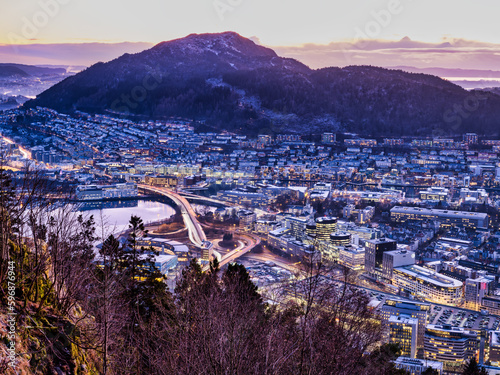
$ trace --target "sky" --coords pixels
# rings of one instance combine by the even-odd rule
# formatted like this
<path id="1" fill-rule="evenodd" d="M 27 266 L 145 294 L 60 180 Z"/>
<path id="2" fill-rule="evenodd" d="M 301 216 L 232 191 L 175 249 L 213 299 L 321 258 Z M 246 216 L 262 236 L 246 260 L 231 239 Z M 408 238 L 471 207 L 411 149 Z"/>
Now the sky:
<path id="1" fill-rule="evenodd" d="M 103 48 L 101 54 L 95 48 L 77 61 L 70 53 L 62 57 L 57 56 L 57 47 L 46 47 L 45 57 L 41 49 L 17 48 L 18 45 L 93 43 L 112 43 L 118 54 L 130 47 L 132 52 L 159 42 L 182 37 L 192 33 L 234 31 L 275 49 L 281 54 L 301 59 L 313 67 L 370 63 L 383 66 L 390 64 L 428 67 L 434 64 L 454 68 L 461 67 L 500 70 L 500 0 L 300 0 L 55 0 L 0 0 L 0 62 L 28 62 L 30 58 L 37 63 L 67 63 L 88 65 L 93 62 L 112 58 L 115 50 Z M 121 42 L 140 42 L 141 44 L 125 44 Z"/>

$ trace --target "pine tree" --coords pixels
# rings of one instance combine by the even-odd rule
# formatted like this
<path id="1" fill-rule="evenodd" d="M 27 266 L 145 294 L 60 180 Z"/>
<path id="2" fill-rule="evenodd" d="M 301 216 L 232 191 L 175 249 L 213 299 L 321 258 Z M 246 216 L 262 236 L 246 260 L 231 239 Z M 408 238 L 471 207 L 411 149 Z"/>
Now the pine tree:
<path id="1" fill-rule="evenodd" d="M 472 357 L 467 364 L 465 364 L 463 375 L 487 375 L 487 372 L 485 368 L 479 366 L 475 357 Z"/>

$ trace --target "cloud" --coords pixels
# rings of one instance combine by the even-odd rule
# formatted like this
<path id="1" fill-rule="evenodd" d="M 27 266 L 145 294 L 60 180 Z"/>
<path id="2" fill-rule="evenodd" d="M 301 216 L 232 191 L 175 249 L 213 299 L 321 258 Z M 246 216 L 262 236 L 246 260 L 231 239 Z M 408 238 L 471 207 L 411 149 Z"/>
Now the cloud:
<path id="1" fill-rule="evenodd" d="M 493 44 L 470 40 L 451 38 L 443 38 L 439 43 L 428 43 L 410 40 L 407 36 L 399 40 L 359 40 L 339 42 L 333 42 L 326 45 L 312 44 L 306 44 L 299 46 L 284 46 L 272 47 L 278 54 L 296 59 L 314 68 L 321 68 L 331 66 L 341 66 L 367 64 L 388 67 L 398 65 L 408 65 L 422 68 L 437 67 L 473 69 L 497 69 L 500 65 L 500 44 Z"/>
<path id="2" fill-rule="evenodd" d="M 17 63 L 33 65 L 49 64 L 58 65 L 72 65 L 89 66 L 99 61 L 108 61 L 118 57 L 126 53 L 136 53 L 152 47 L 152 43 L 133 43 L 126 42 L 122 43 L 78 43 L 56 44 L 34 44 L 12 45 L 0 45 L 0 61 L 12 63 Z"/>

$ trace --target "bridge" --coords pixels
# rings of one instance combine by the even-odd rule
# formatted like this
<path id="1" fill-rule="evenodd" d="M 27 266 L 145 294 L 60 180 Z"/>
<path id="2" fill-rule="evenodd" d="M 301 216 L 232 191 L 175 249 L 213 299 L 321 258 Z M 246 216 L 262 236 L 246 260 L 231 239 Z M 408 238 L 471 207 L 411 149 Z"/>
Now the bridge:
<path id="1" fill-rule="evenodd" d="M 208 197 L 201 196 L 189 193 L 190 192 L 183 191 L 178 193 L 183 196 L 189 201 L 196 203 L 209 205 L 217 207 L 223 207 L 221 208 L 232 206 L 233 204 L 229 202 L 219 200 Z"/>
<path id="2" fill-rule="evenodd" d="M 198 247 L 202 248 L 211 247 L 211 243 L 208 241 L 201 225 L 197 220 L 195 212 L 186 198 L 165 188 L 148 186 L 150 185 L 137 185 L 142 191 L 167 197 L 175 203 L 181 210 L 184 222 L 188 230 L 189 238 L 192 243 Z M 213 255 L 218 259 L 220 267 L 221 267 L 235 260 L 250 251 L 261 242 L 260 237 L 245 233 L 236 232 L 246 241 L 245 246 L 232 251 L 222 257 L 216 251 L 212 251 Z M 209 269 L 209 265 L 205 265 L 202 270 L 206 271 Z"/>
<path id="3" fill-rule="evenodd" d="M 184 223 L 188 231 L 189 238 L 192 243 L 198 247 L 203 247 L 206 242 L 208 242 L 205 234 L 201 225 L 197 220 L 195 212 L 186 198 L 165 188 L 148 186 L 143 184 L 137 186 L 147 192 L 160 195 L 165 196 L 171 200 L 180 208 Z"/>

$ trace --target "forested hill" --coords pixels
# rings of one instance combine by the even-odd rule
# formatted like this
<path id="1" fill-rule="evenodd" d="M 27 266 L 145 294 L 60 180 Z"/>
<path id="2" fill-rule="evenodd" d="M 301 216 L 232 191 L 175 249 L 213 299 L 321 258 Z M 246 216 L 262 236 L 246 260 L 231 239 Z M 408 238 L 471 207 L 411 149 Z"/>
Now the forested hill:
<path id="1" fill-rule="evenodd" d="M 296 60 L 280 57 L 271 49 L 257 45 L 252 41 L 232 32 L 217 34 L 194 34 L 184 38 L 161 43 L 150 49 L 134 55 L 127 54 L 107 63 L 98 63 L 78 74 L 68 78 L 44 92 L 25 105 L 49 107 L 64 112 L 79 110 L 96 113 L 141 115 L 146 118 L 162 118 L 168 116 L 181 116 L 204 122 L 215 130 L 225 129 L 241 133 L 278 132 L 315 133 L 340 129 L 374 135 L 449 135 L 472 131 L 482 134 L 495 135 L 499 133 L 500 111 L 500 96 L 490 92 L 469 92 L 454 84 L 434 76 L 367 66 L 353 66 L 313 70 Z"/>

